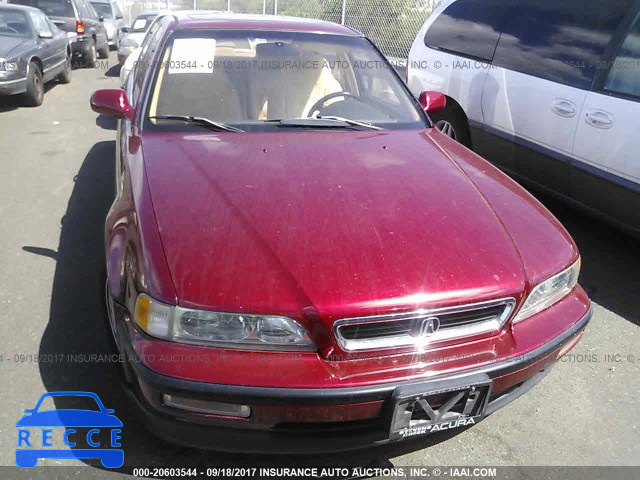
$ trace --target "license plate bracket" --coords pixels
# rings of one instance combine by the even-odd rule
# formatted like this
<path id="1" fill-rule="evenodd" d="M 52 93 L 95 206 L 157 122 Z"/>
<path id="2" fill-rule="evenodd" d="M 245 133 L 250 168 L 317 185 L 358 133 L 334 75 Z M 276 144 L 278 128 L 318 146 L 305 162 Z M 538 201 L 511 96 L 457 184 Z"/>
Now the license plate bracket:
<path id="1" fill-rule="evenodd" d="M 430 381 L 397 387 L 394 391 L 392 398 L 393 409 L 389 433 L 390 440 L 399 440 L 422 436 L 474 424 L 484 416 L 486 406 L 491 393 L 492 381 L 485 373 L 452 380 L 442 380 Z"/>

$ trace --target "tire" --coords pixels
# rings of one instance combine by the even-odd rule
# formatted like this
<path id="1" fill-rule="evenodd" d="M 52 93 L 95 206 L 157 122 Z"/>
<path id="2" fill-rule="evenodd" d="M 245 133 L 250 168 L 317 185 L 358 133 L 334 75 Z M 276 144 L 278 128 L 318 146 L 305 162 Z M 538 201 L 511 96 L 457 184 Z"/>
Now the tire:
<path id="1" fill-rule="evenodd" d="M 99 58 L 103 59 L 107 59 L 109 57 L 110 49 L 108 43 L 105 43 L 105 46 L 102 48 L 98 50 L 98 52 Z"/>
<path id="2" fill-rule="evenodd" d="M 95 68 L 97 60 L 97 52 L 95 42 L 91 42 L 90 48 L 88 52 L 84 54 L 83 58 L 84 68 Z"/>
<path id="3" fill-rule="evenodd" d="M 471 143 L 468 123 L 464 114 L 460 107 L 455 103 L 450 100 L 444 110 L 430 115 L 431 118 L 437 129 L 445 135 L 470 148 Z"/>
<path id="4" fill-rule="evenodd" d="M 71 82 L 71 78 L 72 64 L 71 57 L 70 53 L 67 53 L 66 61 L 65 66 L 63 70 L 58 77 L 58 81 L 63 84 L 67 84 Z"/>
<path id="5" fill-rule="evenodd" d="M 31 62 L 28 67 L 27 84 L 27 88 L 24 94 L 24 105 L 32 107 L 42 105 L 44 94 L 44 87 L 41 69 L 36 62 Z"/>

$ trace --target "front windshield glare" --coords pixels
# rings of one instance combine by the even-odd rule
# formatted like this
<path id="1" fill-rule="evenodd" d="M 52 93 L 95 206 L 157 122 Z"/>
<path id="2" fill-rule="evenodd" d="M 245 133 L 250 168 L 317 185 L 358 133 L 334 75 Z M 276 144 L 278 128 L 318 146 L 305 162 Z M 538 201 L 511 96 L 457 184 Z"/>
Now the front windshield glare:
<path id="1" fill-rule="evenodd" d="M 177 32 L 169 41 L 155 65 L 156 77 L 149 104 L 148 117 L 175 115 L 199 117 L 251 129 L 273 128 L 274 121 L 282 121 L 280 126 L 286 125 L 285 120 L 321 117 L 337 117 L 387 128 L 424 128 L 423 117 L 391 67 L 365 38 L 336 35 L 299 33 L 228 31 L 198 31 L 194 32 Z M 166 122 L 150 119 L 151 125 L 166 128 L 176 128 L 177 124 L 167 127 Z"/>

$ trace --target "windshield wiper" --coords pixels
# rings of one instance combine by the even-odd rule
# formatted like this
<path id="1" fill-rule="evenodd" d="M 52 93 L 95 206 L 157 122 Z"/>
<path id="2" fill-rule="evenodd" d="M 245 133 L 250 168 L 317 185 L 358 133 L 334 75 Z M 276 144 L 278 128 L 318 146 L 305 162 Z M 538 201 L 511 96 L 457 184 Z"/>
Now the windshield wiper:
<path id="1" fill-rule="evenodd" d="M 265 120 L 265 122 L 270 122 L 277 123 L 278 126 L 285 127 L 312 128 L 344 128 L 345 126 L 354 127 L 359 127 L 376 130 L 382 130 L 382 128 L 368 123 L 335 116 L 317 116 L 313 117 L 298 118 L 284 119 L 275 119 Z"/>
<path id="2" fill-rule="evenodd" d="M 351 119 L 339 116 L 331 116 L 333 115 L 326 116 L 316 115 L 315 118 L 326 120 L 332 120 L 345 123 L 351 126 L 359 126 L 365 128 L 376 130 L 383 130 L 383 128 L 374 125 L 370 123 Z"/>
<path id="3" fill-rule="evenodd" d="M 149 119 L 154 120 L 176 120 L 199 125 L 214 131 L 224 131 L 240 133 L 245 131 L 235 127 L 219 122 L 208 119 L 204 117 L 200 117 L 183 115 L 160 115 L 156 116 L 150 116 Z"/>

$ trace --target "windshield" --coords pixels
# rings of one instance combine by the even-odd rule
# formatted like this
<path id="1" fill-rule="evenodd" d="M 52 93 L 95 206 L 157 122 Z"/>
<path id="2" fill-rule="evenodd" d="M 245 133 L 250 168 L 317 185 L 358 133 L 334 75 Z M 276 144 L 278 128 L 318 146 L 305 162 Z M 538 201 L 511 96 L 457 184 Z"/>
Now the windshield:
<path id="1" fill-rule="evenodd" d="M 130 31 L 133 33 L 139 33 L 146 32 L 150 25 L 157 15 L 155 13 L 151 15 L 141 15 L 137 17 L 134 22 Z"/>
<path id="2" fill-rule="evenodd" d="M 148 117 L 160 117 L 168 115 L 194 116 L 233 125 L 244 130 L 263 130 L 277 128 L 274 121 L 304 118 L 311 119 L 302 125 L 298 122 L 295 127 L 327 126 L 328 121 L 321 123 L 312 117 L 337 117 L 385 128 L 424 128 L 425 121 L 415 102 L 385 59 L 364 38 L 323 34 L 280 32 L 218 31 L 178 31 L 169 39 L 156 67 L 156 77 L 149 101 Z M 147 126 L 165 129 L 194 128 L 182 122 L 168 122 L 150 119 Z M 334 121 L 328 126 L 339 128 L 338 122 Z M 281 122 L 280 127 L 286 124 L 294 126 L 291 122 Z"/>
<path id="3" fill-rule="evenodd" d="M 27 17 L 23 12 L 15 10 L 0 10 L 0 36 L 17 37 L 28 37 L 29 35 L 30 29 L 27 22 Z"/>
<path id="4" fill-rule="evenodd" d="M 105 18 L 113 18 L 112 10 L 111 5 L 107 3 L 97 2 L 91 2 L 91 4 L 94 8 L 98 14 L 99 16 L 103 16 Z"/>
<path id="5" fill-rule="evenodd" d="M 12 0 L 11 3 L 34 7 L 43 11 L 47 16 L 62 17 L 74 17 L 75 15 L 71 0 Z"/>

